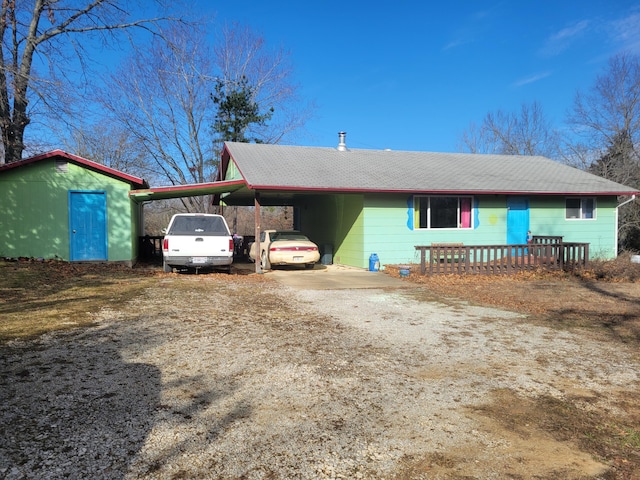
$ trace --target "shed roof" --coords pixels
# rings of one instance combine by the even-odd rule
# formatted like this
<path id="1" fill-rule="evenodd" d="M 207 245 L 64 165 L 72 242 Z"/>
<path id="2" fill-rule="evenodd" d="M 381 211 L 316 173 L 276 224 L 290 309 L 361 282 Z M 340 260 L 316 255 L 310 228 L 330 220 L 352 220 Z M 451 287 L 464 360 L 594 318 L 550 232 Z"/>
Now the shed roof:
<path id="1" fill-rule="evenodd" d="M 498 194 L 630 195 L 639 193 L 637 189 L 631 188 L 541 156 L 524 156 L 355 149 L 341 150 L 333 148 L 226 142 L 224 157 L 227 153 L 236 165 L 250 190 L 268 190 L 359 192 L 382 192 Z"/>
<path id="2" fill-rule="evenodd" d="M 19 168 L 41 161 L 48 159 L 59 158 L 71 162 L 89 169 L 129 183 L 132 187 L 143 188 L 148 188 L 148 184 L 144 179 L 136 177 L 98 163 L 58 149 L 49 152 L 27 158 L 17 162 L 0 165 L 0 173 Z"/>

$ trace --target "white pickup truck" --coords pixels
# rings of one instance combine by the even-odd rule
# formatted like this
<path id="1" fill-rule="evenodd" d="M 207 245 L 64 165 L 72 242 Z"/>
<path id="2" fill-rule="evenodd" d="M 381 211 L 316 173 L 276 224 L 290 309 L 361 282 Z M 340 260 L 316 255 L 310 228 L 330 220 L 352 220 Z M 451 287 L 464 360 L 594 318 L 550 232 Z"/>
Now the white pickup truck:
<path id="1" fill-rule="evenodd" d="M 221 215 L 207 214 L 186 213 L 174 215 L 165 231 L 162 247 L 163 255 L 163 271 L 172 272 L 174 268 L 181 269 L 196 269 L 220 268 L 230 273 L 234 250 L 234 243 L 225 219 Z"/>

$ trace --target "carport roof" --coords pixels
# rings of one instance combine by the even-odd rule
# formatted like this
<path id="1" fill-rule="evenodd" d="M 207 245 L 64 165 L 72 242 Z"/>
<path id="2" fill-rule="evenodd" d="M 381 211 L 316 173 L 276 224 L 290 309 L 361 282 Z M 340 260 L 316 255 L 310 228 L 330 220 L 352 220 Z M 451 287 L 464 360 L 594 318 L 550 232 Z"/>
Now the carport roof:
<path id="1" fill-rule="evenodd" d="M 639 193 L 637 189 L 631 188 L 541 156 L 525 156 L 353 149 L 343 150 L 332 148 L 225 142 L 222 175 L 226 175 L 229 159 L 233 161 L 249 189 L 270 191 L 343 192 L 401 192 L 443 194 L 529 194 L 600 195 L 631 195 Z"/>
<path id="2" fill-rule="evenodd" d="M 234 180 L 232 181 L 225 181 L 185 185 L 167 186 L 131 191 L 129 195 L 135 202 L 141 202 L 191 196 L 198 196 L 233 192 L 246 186 L 245 180 Z"/>

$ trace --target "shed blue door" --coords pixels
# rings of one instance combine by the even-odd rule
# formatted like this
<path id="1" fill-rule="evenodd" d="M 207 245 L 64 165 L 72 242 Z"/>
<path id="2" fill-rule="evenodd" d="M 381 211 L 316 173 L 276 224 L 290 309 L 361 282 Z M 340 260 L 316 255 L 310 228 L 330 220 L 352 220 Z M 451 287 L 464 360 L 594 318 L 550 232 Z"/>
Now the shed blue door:
<path id="1" fill-rule="evenodd" d="M 529 229 L 529 202 L 527 197 L 507 197 L 507 244 L 526 244 L 527 237 L 527 233 Z"/>
<path id="2" fill-rule="evenodd" d="M 69 191 L 70 244 L 70 261 L 84 261 L 107 260 L 107 237 L 106 214 L 106 194 L 102 191 Z"/>

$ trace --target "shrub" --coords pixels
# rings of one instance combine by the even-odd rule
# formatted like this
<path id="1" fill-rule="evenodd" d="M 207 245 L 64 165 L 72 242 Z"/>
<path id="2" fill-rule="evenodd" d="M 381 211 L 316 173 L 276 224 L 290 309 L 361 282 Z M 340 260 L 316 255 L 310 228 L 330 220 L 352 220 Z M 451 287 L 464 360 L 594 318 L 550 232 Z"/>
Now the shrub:
<path id="1" fill-rule="evenodd" d="M 600 280 L 611 281 L 627 281 L 634 282 L 640 280 L 640 263 L 635 263 L 631 261 L 634 253 L 630 252 L 623 252 L 615 260 L 591 260 L 589 264 L 589 268 L 582 272 L 576 272 L 577 275 Z"/>

